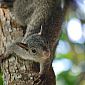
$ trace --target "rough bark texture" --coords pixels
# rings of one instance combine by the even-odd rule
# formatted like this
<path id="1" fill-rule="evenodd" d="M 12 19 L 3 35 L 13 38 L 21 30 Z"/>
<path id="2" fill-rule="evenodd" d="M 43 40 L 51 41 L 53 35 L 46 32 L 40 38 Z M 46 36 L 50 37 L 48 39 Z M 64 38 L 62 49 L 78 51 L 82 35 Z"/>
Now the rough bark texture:
<path id="1" fill-rule="evenodd" d="M 45 69 L 47 70 L 46 74 L 40 77 L 39 77 L 40 75 L 38 74 L 39 70 L 39 64 L 37 63 L 35 63 L 31 61 L 26 61 L 22 59 L 15 55 L 12 56 L 1 64 L 1 66 L 3 74 L 4 85 L 56 85 L 55 82 L 55 77 L 54 72 L 52 68 L 52 66 L 48 69 L 50 70 Z M 15 41 L 18 37 L 22 37 L 23 35 L 23 27 L 22 27 L 17 24 L 15 19 L 13 15 L 7 8 L 0 8 L 0 55 L 5 52 L 5 51 L 8 45 L 9 46 L 12 42 L 16 42 Z M 56 39 L 59 40 L 59 38 L 58 38 L 60 34 L 61 29 L 62 19 L 61 15 L 62 13 L 60 8 L 58 8 L 57 11 L 56 20 L 55 18 L 56 22 L 51 26 L 51 24 L 48 28 L 48 30 L 44 30 L 43 33 L 44 37 L 45 35 L 46 37 L 49 41 L 52 52 L 51 55 L 52 57 L 54 53 L 53 50 L 56 43 Z M 50 35 L 47 35 L 48 34 Z"/>

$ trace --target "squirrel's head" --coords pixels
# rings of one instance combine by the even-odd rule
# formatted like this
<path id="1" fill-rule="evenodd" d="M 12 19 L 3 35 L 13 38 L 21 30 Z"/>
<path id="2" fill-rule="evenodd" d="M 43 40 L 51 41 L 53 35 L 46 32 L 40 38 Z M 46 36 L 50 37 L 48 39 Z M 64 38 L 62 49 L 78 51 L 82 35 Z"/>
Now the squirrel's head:
<path id="1" fill-rule="evenodd" d="M 38 62 L 40 58 L 41 59 L 44 60 L 50 57 L 50 51 L 47 41 L 46 43 L 46 39 L 45 39 L 39 35 L 37 34 L 32 34 L 34 35 L 30 35 L 27 39 L 27 40 L 26 44 L 22 43 L 18 43 L 17 45 L 18 45 L 25 50 L 32 56 L 33 56 L 33 60 L 34 58 L 37 59 Z"/>

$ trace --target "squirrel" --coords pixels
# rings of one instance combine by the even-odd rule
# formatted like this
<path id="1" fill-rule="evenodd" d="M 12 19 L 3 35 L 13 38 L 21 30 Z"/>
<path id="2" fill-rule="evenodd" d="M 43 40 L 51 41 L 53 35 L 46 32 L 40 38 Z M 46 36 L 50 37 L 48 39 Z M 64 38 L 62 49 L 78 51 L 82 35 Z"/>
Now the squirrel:
<path id="1" fill-rule="evenodd" d="M 5 59 L 9 58 L 11 54 L 15 53 L 17 55 L 21 58 L 25 60 L 31 60 L 35 62 L 38 62 L 40 65 L 40 72 L 38 73 L 42 74 L 45 73 L 45 69 L 47 69 L 47 66 L 51 64 L 49 62 L 51 57 L 50 56 L 50 50 L 48 46 L 48 44 L 45 39 L 41 37 L 41 36 L 37 34 L 32 34 L 34 35 L 29 35 L 31 36 L 27 37 L 26 44 L 20 42 L 20 39 L 19 42 L 14 43 L 14 45 L 12 42 L 12 45 L 10 45 L 6 52 L 4 52 L 6 53 L 1 56 L 0 57 L 0 61 L 4 61 Z"/>
<path id="2" fill-rule="evenodd" d="M 38 35 L 38 34 L 41 30 L 43 31 L 44 29 L 48 29 L 48 27 L 51 22 L 54 23 L 54 22 L 56 18 L 56 6 L 58 5 L 60 8 L 60 0 L 14 0 L 13 7 L 15 17 L 17 22 L 21 25 L 25 27 L 26 27 L 26 31 L 23 38 L 20 43 L 16 43 L 12 44 L 9 48 L 8 46 L 7 52 L 2 56 L 4 56 L 3 58 L 6 58 L 10 55 L 8 54 L 17 53 L 15 54 L 19 56 L 23 59 L 28 60 L 32 60 L 36 62 L 39 62 L 40 64 L 40 74 L 44 73 L 45 70 L 43 69 L 47 68 L 45 69 L 49 68 L 48 65 L 49 67 L 52 61 L 52 56 L 50 56 L 50 49 L 48 43 L 49 43 L 45 37 L 46 36 L 42 36 L 43 33 L 40 34 L 42 35 Z M 1 59 L 3 60 L 5 59 Z"/>

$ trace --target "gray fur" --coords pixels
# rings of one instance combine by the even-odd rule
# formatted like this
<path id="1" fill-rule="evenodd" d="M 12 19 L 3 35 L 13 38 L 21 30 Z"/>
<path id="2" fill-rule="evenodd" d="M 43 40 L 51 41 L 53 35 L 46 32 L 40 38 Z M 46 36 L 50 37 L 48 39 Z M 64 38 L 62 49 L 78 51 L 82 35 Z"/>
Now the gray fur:
<path id="1" fill-rule="evenodd" d="M 22 41 L 23 42 L 25 42 L 25 40 L 28 36 L 32 34 L 39 33 L 41 28 L 41 25 L 47 24 L 49 19 L 50 22 L 52 15 L 53 17 L 53 12 L 56 12 L 55 8 L 56 6 L 56 0 L 16 0 L 14 4 L 14 12 L 18 23 L 22 25 L 23 26 L 27 26 L 25 35 Z M 43 28 L 44 30 L 44 27 Z"/>

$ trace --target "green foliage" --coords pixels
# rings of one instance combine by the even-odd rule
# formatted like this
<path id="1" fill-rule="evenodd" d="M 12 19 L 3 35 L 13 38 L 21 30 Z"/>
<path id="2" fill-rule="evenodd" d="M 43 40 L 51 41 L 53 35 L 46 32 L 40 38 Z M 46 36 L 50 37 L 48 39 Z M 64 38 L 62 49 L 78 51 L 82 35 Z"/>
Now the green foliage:
<path id="1" fill-rule="evenodd" d="M 0 73 L 0 85 L 3 85 L 3 82 L 2 73 Z"/>
<path id="2" fill-rule="evenodd" d="M 63 72 L 60 74 L 59 73 L 57 80 L 61 80 L 62 81 L 63 80 L 65 85 L 75 85 L 75 82 L 77 78 L 77 76 L 72 75 L 70 71 L 71 70 Z"/>

